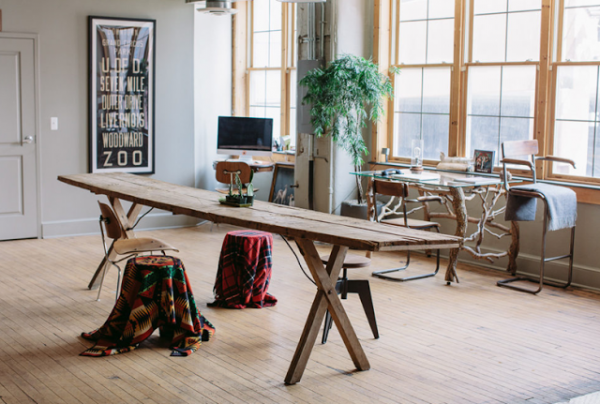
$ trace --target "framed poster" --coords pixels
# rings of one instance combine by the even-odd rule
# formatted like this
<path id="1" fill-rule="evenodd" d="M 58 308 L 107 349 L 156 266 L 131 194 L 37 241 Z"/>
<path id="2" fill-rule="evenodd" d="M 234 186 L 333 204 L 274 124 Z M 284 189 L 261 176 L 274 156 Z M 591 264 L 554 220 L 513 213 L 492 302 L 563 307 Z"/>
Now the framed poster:
<path id="1" fill-rule="evenodd" d="M 294 193 L 295 187 L 293 187 L 294 181 L 294 163 L 276 163 L 273 174 L 273 178 L 269 198 L 269 202 L 291 206 L 295 206 L 294 199 Z"/>
<path id="2" fill-rule="evenodd" d="M 127 19 L 89 16 L 89 171 L 93 173 L 102 172 L 123 172 L 143 174 L 154 174 L 154 97 L 155 75 L 155 20 Z"/>
<path id="3" fill-rule="evenodd" d="M 494 164 L 495 151 L 480 150 L 474 150 L 474 157 L 475 167 L 473 171 L 483 173 L 492 173 Z"/>

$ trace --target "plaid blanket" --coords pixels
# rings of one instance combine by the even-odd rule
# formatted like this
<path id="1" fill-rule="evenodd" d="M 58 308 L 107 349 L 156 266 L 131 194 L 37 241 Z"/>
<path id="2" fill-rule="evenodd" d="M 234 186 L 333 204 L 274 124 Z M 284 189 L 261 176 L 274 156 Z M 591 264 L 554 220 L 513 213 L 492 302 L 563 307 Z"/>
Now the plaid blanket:
<path id="1" fill-rule="evenodd" d="M 128 352 L 136 348 L 158 328 L 162 337 L 167 337 L 171 339 L 172 356 L 188 356 L 199 348 L 201 341 L 208 341 L 215 331 L 213 325 L 202 316 L 196 305 L 188 278 L 182 262 L 176 258 L 168 256 L 140 256 L 129 260 L 124 271 L 121 292 L 115 306 L 103 326 L 88 333 L 82 333 L 82 337 L 96 342 L 93 347 L 80 354 L 84 356 L 105 356 Z"/>
<path id="2" fill-rule="evenodd" d="M 247 307 L 258 308 L 274 306 L 278 301 L 275 297 L 267 293 L 268 287 L 270 282 L 272 265 L 272 245 L 273 239 L 270 233 L 246 230 L 228 232 L 223 243 L 214 290 L 215 301 L 208 306 L 242 309 Z"/>

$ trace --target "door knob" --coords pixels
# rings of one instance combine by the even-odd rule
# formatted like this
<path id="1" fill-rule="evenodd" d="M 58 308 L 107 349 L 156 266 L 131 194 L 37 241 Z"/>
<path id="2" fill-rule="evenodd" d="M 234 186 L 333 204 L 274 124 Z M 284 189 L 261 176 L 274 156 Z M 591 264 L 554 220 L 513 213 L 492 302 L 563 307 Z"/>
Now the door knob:
<path id="1" fill-rule="evenodd" d="M 27 136 L 23 138 L 23 143 L 28 143 L 26 144 L 33 143 L 34 139 L 33 136 Z"/>

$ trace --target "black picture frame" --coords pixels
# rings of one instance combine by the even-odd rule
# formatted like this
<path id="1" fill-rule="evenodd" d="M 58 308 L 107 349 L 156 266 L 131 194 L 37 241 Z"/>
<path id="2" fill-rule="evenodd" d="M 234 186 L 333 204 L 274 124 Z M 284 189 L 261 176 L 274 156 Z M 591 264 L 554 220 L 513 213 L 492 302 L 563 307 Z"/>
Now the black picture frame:
<path id="1" fill-rule="evenodd" d="M 495 159 L 495 151 L 482 150 L 474 149 L 474 155 L 473 159 L 474 163 L 474 171 L 481 173 L 492 173 L 494 165 Z"/>
<path id="2" fill-rule="evenodd" d="M 273 176 L 269 198 L 269 202 L 290 206 L 294 206 L 295 191 L 295 187 L 291 187 L 294 183 L 294 171 L 295 165 L 292 163 L 276 163 L 274 169 Z"/>
<path id="3" fill-rule="evenodd" d="M 88 16 L 89 93 L 89 107 L 88 111 L 89 131 L 89 173 L 110 172 L 123 172 L 139 174 L 155 174 L 155 82 L 156 20 L 144 19 Z"/>

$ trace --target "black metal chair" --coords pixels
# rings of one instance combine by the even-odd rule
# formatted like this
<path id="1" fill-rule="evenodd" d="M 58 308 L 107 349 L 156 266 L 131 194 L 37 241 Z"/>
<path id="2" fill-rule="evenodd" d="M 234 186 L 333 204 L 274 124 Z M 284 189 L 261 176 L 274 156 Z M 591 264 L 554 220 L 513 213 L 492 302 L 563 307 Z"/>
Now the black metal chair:
<path id="1" fill-rule="evenodd" d="M 370 288 L 368 280 L 347 279 L 347 269 L 360 268 L 369 266 L 371 262 L 369 258 L 353 254 L 346 254 L 342 268 L 343 272 L 336 284 L 336 292 L 341 295 L 341 299 L 347 299 L 348 293 L 357 293 L 359 296 L 375 339 L 379 338 Z M 325 344 L 327 340 L 329 331 L 332 325 L 332 318 L 328 310 L 325 319 L 324 328 L 322 338 L 322 343 Z M 321 260 L 325 265 L 329 260 L 329 255 L 321 256 Z"/>
<path id="2" fill-rule="evenodd" d="M 574 245 L 575 227 L 574 222 L 571 228 L 570 254 L 546 258 L 546 242 L 549 220 L 549 212 L 548 197 L 557 192 L 566 193 L 569 198 L 576 198 L 574 191 L 563 187 L 547 184 L 537 183 L 535 165 L 536 161 L 542 160 L 570 164 L 574 167 L 576 163 L 572 160 L 553 156 L 537 157 L 538 151 L 538 140 L 528 140 L 526 141 L 509 141 L 502 144 L 502 158 L 504 182 L 509 198 L 514 197 L 532 198 L 543 201 L 544 205 L 540 271 L 538 280 L 527 276 L 520 276 L 498 281 L 496 285 L 537 295 L 542 289 L 544 284 L 564 288 L 568 287 L 572 280 Z M 563 284 L 554 282 L 544 281 L 545 262 L 569 258 L 569 265 L 567 281 Z M 507 175 L 507 164 L 523 165 L 528 167 L 532 173 L 533 185 L 522 185 L 510 187 Z M 510 283 L 523 280 L 539 283 L 539 288 L 531 289 L 517 286 Z M 510 199 L 507 204 L 506 220 L 510 220 L 514 215 Z M 530 159 L 524 160 L 517 157 L 530 156 Z M 534 220 L 528 218 L 516 220 Z M 535 216 L 535 208 L 532 215 Z"/>
<path id="3" fill-rule="evenodd" d="M 370 203 L 376 205 L 377 195 L 382 195 L 401 198 L 403 212 L 402 217 L 391 219 L 379 219 L 375 211 L 375 220 L 384 223 L 413 229 L 424 230 L 434 229 L 439 233 L 440 224 L 436 222 L 422 220 L 412 219 L 407 216 L 411 213 L 407 211 L 407 203 L 422 203 L 434 201 L 442 201 L 439 196 L 424 197 L 413 199 L 408 198 L 409 188 L 408 184 L 397 181 L 390 181 L 374 179 L 372 183 L 373 201 Z M 374 271 L 371 275 L 381 278 L 401 282 L 432 277 L 438 273 L 440 266 L 440 251 L 438 248 L 436 256 L 436 267 L 434 272 L 430 273 L 400 278 L 387 275 L 387 274 L 405 270 L 409 267 L 411 253 L 408 249 L 406 263 L 403 267 Z"/>

